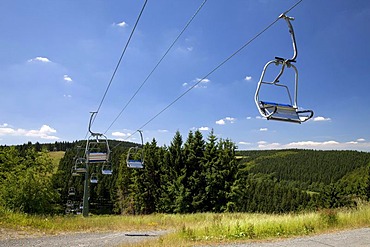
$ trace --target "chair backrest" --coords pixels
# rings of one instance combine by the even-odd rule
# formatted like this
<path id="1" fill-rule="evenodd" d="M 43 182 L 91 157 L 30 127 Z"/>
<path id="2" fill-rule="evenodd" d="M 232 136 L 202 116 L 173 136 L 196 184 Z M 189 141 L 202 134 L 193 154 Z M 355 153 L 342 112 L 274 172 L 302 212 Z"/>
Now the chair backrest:
<path id="1" fill-rule="evenodd" d="M 106 161 L 108 161 L 108 157 L 107 153 L 101 152 L 88 152 L 87 155 L 87 159 L 89 163 L 108 162 Z"/>

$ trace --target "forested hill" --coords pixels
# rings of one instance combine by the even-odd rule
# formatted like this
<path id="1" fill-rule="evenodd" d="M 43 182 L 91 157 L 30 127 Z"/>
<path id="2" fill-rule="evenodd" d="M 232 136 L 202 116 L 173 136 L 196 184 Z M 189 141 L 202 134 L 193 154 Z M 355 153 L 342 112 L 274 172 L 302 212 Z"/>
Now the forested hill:
<path id="1" fill-rule="evenodd" d="M 143 150 L 145 162 L 144 169 L 131 169 L 126 166 L 126 158 L 129 147 L 137 144 L 109 141 L 111 148 L 110 163 L 113 169 L 113 175 L 102 175 L 102 166 L 92 165 L 89 171 L 97 177 L 98 183 L 90 183 L 90 209 L 93 214 L 108 213 L 143 214 L 159 213 L 230 212 L 257 212 L 280 213 L 355 205 L 358 200 L 368 200 L 370 195 L 370 153 L 353 151 L 329 151 L 295 150 L 237 151 L 234 143 L 229 140 L 218 139 L 212 132 L 205 139 L 200 131 L 190 132 L 185 141 L 178 131 L 169 146 L 158 146 L 155 139 L 145 144 Z M 68 208 L 72 212 L 79 212 L 83 193 L 84 176 L 73 176 L 72 172 L 76 165 L 76 157 L 79 157 L 78 146 L 85 147 L 85 141 L 78 141 L 71 143 L 55 144 L 27 144 L 15 147 L 0 146 L 0 153 L 0 207 L 31 213 L 61 213 Z M 59 148 L 66 151 L 57 168 L 51 163 L 50 152 Z M 72 196 L 69 191 L 72 187 L 75 191 Z"/>
<path id="2" fill-rule="evenodd" d="M 351 178 L 366 182 L 367 170 L 370 160 L 370 153 L 353 151 L 330 151 L 308 150 L 295 150 L 280 150 L 258 151 L 241 151 L 237 152 L 240 162 L 246 166 L 250 173 L 259 174 L 257 173 L 269 175 L 279 181 L 286 181 L 294 183 L 295 185 L 305 189 L 320 190 L 321 187 L 329 184 L 347 181 Z"/>

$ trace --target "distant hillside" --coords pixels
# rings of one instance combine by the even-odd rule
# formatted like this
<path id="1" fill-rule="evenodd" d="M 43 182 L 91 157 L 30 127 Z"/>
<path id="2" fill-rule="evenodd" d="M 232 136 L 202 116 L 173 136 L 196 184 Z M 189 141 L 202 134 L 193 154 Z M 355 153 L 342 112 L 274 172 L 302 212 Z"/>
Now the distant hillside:
<path id="1" fill-rule="evenodd" d="M 370 164 L 370 153 L 351 151 L 325 151 L 303 150 L 270 150 L 266 151 L 237 151 L 236 156 L 239 161 L 238 171 L 235 178 L 230 195 L 229 209 L 236 211 L 259 212 L 285 212 L 305 209 L 334 208 L 344 206 L 355 206 L 357 200 L 365 200 L 369 198 L 370 192 L 369 168 Z"/>
<path id="2" fill-rule="evenodd" d="M 287 181 L 294 183 L 301 188 L 318 191 L 323 186 L 339 182 L 343 180 L 349 181 L 350 176 L 352 181 L 356 178 L 365 182 L 367 181 L 368 175 L 367 171 L 370 163 L 370 153 L 354 151 L 329 151 L 307 150 L 294 150 L 279 150 L 257 151 L 240 151 L 236 154 L 243 157 L 240 162 L 248 169 L 250 173 L 258 174 L 259 173 L 268 175 L 280 182 Z"/>

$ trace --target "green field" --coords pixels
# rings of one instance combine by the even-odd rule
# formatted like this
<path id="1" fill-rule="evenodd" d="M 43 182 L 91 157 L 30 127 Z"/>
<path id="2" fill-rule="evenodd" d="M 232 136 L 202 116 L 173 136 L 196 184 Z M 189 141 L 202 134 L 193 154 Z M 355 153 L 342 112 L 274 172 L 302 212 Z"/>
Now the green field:
<path id="1" fill-rule="evenodd" d="M 55 170 L 57 170 L 59 165 L 60 160 L 64 157 L 65 152 L 63 151 L 54 151 L 52 152 L 48 152 L 49 155 L 52 161 L 53 165 L 55 168 Z"/>
<path id="2" fill-rule="evenodd" d="M 157 214 L 134 216 L 93 216 L 86 218 L 79 216 L 70 217 L 64 216 L 36 216 L 19 213 L 15 213 L 5 210 L 0 210 L 0 228 L 5 228 L 24 231 L 32 233 L 37 232 L 43 232 L 47 234 L 54 234 L 84 232 L 127 231 L 168 230 L 168 234 L 157 239 L 129 246 L 191 246 L 205 244 L 257 241 L 297 236 L 317 234 L 332 231 L 365 227 L 370 227 L 370 204 L 359 204 L 356 209 L 335 209 L 292 214 L 262 214 L 240 213 L 223 213 L 219 214 L 213 213 L 181 214 Z"/>

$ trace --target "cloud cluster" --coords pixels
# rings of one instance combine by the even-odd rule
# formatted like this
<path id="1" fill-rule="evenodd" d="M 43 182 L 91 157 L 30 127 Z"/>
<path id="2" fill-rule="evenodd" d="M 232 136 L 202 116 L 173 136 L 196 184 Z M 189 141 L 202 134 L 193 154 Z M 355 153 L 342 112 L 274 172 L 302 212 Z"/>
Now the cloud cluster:
<path id="1" fill-rule="evenodd" d="M 47 125 L 42 125 L 40 129 L 39 130 L 35 130 L 17 129 L 13 128 L 7 124 L 6 123 L 1 125 L 0 126 L 0 136 L 20 136 L 38 138 L 49 140 L 58 140 L 59 138 L 53 134 L 57 132 L 56 130 Z"/>
<path id="2" fill-rule="evenodd" d="M 313 121 L 317 121 L 315 122 L 320 121 L 322 122 L 323 121 L 331 121 L 331 118 L 327 118 L 320 116 L 316 116 L 318 117 L 313 118 Z"/>
<path id="3" fill-rule="evenodd" d="M 29 63 L 34 62 L 50 63 L 51 62 L 48 58 L 44 57 L 36 57 L 28 60 Z"/>
<path id="4" fill-rule="evenodd" d="M 198 128 L 199 131 L 209 131 L 210 129 L 211 128 L 205 126 L 203 127 Z"/>
<path id="5" fill-rule="evenodd" d="M 226 117 L 222 119 L 216 121 L 215 123 L 219 125 L 224 125 L 228 123 L 232 123 L 231 124 L 235 122 L 236 120 L 236 118 L 230 117 Z"/>
<path id="6" fill-rule="evenodd" d="M 249 81 L 253 80 L 252 79 L 252 76 L 246 76 L 244 80 Z"/>
<path id="7" fill-rule="evenodd" d="M 63 78 L 64 81 L 72 83 L 70 82 L 74 82 L 73 81 L 71 77 L 67 75 L 64 75 Z"/>
<path id="8" fill-rule="evenodd" d="M 296 149 L 294 148 L 300 149 L 304 149 L 327 150 L 370 150 L 370 143 L 363 138 L 360 138 L 354 141 L 343 142 L 339 142 L 334 140 L 324 141 L 318 142 L 320 141 L 303 141 L 293 142 L 285 144 L 277 143 L 278 142 L 273 143 L 269 143 L 265 141 L 261 141 L 257 143 L 259 149 Z"/>
<path id="9" fill-rule="evenodd" d="M 193 80 L 192 79 L 191 83 L 183 83 L 182 86 L 186 87 L 203 88 L 207 88 L 208 85 L 211 81 L 209 79 L 205 78 L 203 79 L 197 78 Z M 191 86 L 192 85 L 194 86 Z"/>
<path id="10" fill-rule="evenodd" d="M 121 28 L 126 27 L 129 25 L 124 21 L 117 23 L 113 23 L 112 26 L 121 27 Z"/>

